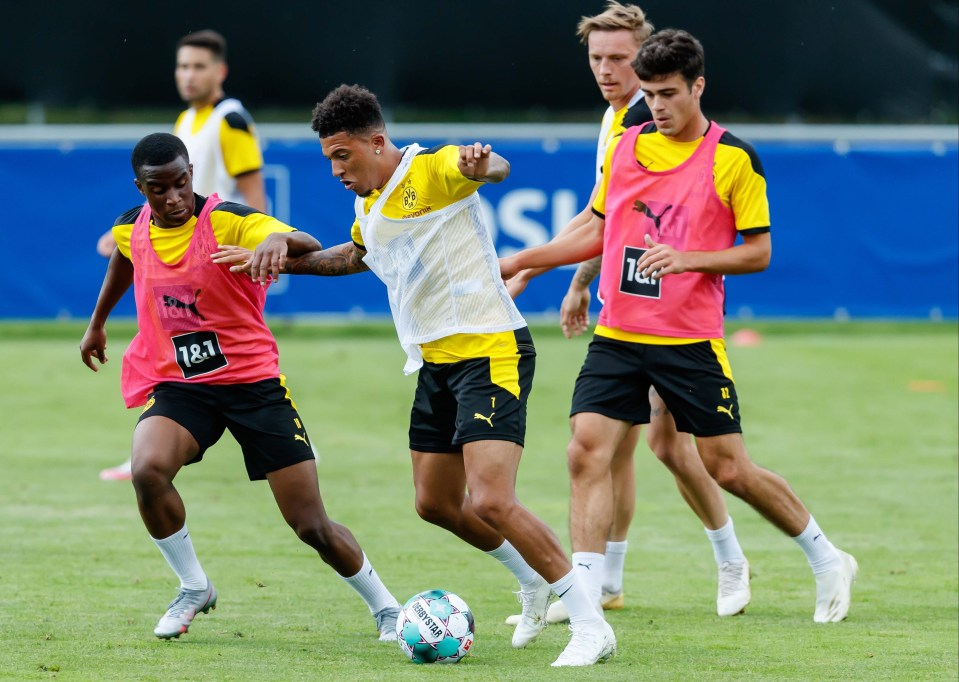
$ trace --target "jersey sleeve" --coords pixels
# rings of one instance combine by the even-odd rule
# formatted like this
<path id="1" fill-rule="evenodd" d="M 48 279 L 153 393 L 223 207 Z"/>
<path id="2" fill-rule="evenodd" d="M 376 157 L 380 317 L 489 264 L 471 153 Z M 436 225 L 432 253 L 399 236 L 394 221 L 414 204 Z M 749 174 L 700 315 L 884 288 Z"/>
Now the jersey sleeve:
<path id="1" fill-rule="evenodd" d="M 131 259 L 130 245 L 133 227 L 142 207 L 138 206 L 124 213 L 116 219 L 112 228 L 113 237 L 121 254 L 128 259 Z"/>
<path id="2" fill-rule="evenodd" d="M 233 177 L 261 169 L 263 165 L 263 160 L 252 119 L 246 111 L 228 113 L 221 123 L 220 139 L 224 162 L 227 172 Z"/>
<path id="3" fill-rule="evenodd" d="M 428 154 L 430 166 L 431 179 L 438 189 L 450 199 L 450 203 L 460 200 L 475 192 L 484 183 L 466 178 L 460 171 L 458 166 L 459 156 L 459 148 L 455 145 L 447 145 L 436 151 Z"/>
<path id="4" fill-rule="evenodd" d="M 730 206 L 735 216 L 737 232 L 763 232 L 770 228 L 770 215 L 766 184 L 763 170 L 755 153 L 742 152 L 739 156 L 730 193 Z"/>
<path id="5" fill-rule="evenodd" d="M 257 211 L 252 211 L 245 215 L 240 215 L 224 211 L 215 211 L 211 216 L 224 217 L 228 223 L 223 231 L 223 239 L 221 243 L 234 244 L 253 251 L 269 234 L 280 232 L 285 233 L 296 231 L 293 227 L 287 225 L 272 217 Z"/>
<path id="6" fill-rule="evenodd" d="M 357 247 L 362 248 L 365 252 L 366 248 L 362 236 L 358 219 L 355 219 L 351 228 L 351 238 L 353 242 Z"/>
<path id="7" fill-rule="evenodd" d="M 593 213 L 605 219 L 606 205 L 606 199 L 610 174 L 604 170 L 610 167 L 613 154 L 621 139 L 621 135 L 617 135 L 610 140 L 606 151 L 606 155 L 603 164 L 604 171 L 602 174 L 599 189 L 592 205 L 592 209 Z"/>

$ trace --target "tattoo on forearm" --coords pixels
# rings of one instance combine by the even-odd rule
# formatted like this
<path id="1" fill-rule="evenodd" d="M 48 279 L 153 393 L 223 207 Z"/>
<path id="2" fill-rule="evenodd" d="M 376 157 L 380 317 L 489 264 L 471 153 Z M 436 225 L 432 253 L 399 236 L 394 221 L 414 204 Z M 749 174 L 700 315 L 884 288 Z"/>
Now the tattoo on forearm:
<path id="1" fill-rule="evenodd" d="M 583 262 L 578 266 L 575 277 L 577 282 L 584 286 L 588 286 L 600 272 L 602 261 L 602 256 L 598 256 L 590 260 Z"/>
<path id="2" fill-rule="evenodd" d="M 349 242 L 320 251 L 308 253 L 296 258 L 289 259 L 286 265 L 286 271 L 291 274 L 308 274 L 324 276 L 339 276 L 352 274 L 368 270 L 367 266 L 362 260 L 362 254 Z"/>

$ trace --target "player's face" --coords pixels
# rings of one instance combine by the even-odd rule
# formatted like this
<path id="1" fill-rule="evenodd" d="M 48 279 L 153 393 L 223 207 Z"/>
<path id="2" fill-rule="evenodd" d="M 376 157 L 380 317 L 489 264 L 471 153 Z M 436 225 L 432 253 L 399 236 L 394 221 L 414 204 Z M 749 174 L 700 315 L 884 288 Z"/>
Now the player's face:
<path id="1" fill-rule="evenodd" d="M 347 188 L 362 197 L 368 196 L 373 190 L 380 187 L 383 172 L 381 156 L 376 154 L 376 149 L 383 147 L 376 144 L 376 136 L 354 135 L 342 131 L 320 139 L 323 155 L 330 160 L 332 173 Z"/>
<path id="2" fill-rule="evenodd" d="M 210 50 L 193 46 L 183 46 L 177 50 L 175 73 L 176 85 L 181 99 L 192 106 L 211 104 L 222 95 L 222 84 L 226 77 L 226 64 L 216 59 Z"/>
<path id="3" fill-rule="evenodd" d="M 193 215 L 195 207 L 195 198 L 192 184 L 193 168 L 182 156 L 166 164 L 157 166 L 142 166 L 135 183 L 140 192 L 146 197 L 151 209 L 153 221 L 158 227 L 167 228 L 178 227 L 186 223 Z"/>
<path id="4" fill-rule="evenodd" d="M 628 104 L 629 100 L 639 87 L 639 80 L 631 65 L 639 49 L 633 32 L 625 29 L 612 31 L 592 31 L 589 35 L 587 41 L 589 64 L 598 85 L 605 100 L 617 110 Z"/>
<path id="5" fill-rule="evenodd" d="M 690 86 L 679 72 L 657 80 L 641 81 L 641 86 L 644 92 L 645 100 L 651 112 L 658 131 L 664 135 L 682 141 L 691 141 L 704 134 L 699 125 L 702 119 L 700 101 L 705 82 L 703 77 L 697 78 Z"/>

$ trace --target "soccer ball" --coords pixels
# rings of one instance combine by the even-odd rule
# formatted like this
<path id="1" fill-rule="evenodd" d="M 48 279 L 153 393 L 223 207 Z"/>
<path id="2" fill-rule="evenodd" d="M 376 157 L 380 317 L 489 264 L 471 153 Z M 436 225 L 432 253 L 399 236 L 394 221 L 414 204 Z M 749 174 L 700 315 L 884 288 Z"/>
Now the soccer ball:
<path id="1" fill-rule="evenodd" d="M 405 603 L 397 619 L 396 630 L 399 646 L 406 656 L 416 663 L 456 663 L 469 653 L 474 641 L 474 619 L 469 607 L 459 596 L 444 590 L 428 590 L 415 595 Z"/>

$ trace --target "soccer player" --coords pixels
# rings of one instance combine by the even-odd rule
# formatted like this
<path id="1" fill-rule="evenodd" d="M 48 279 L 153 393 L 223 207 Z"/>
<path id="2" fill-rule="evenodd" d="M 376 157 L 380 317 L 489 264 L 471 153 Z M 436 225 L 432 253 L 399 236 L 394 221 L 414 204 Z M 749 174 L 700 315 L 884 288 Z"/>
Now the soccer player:
<path id="1" fill-rule="evenodd" d="M 194 189 L 201 195 L 208 196 L 216 193 L 221 199 L 244 204 L 263 212 L 268 209 L 262 172 L 263 160 L 253 120 L 237 99 L 225 97 L 223 85 L 228 73 L 226 58 L 227 44 L 223 36 L 213 30 L 201 30 L 187 35 L 179 40 L 176 56 L 175 79 L 180 98 L 190 106 L 178 116 L 173 133 L 184 140 L 194 167 Z M 102 480 L 130 480 L 131 464 L 128 458 L 123 464 L 102 470 L 99 475 Z M 116 245 L 111 229 L 98 239 L 97 250 L 100 255 L 110 258 Z"/>
<path id="2" fill-rule="evenodd" d="M 749 566 L 737 538 L 722 492 L 704 467 L 688 434 L 679 433 L 667 406 L 651 386 L 650 395 L 651 412 L 647 440 L 649 447 L 674 475 L 680 493 L 700 519 L 712 546 L 718 572 L 717 612 L 720 617 L 741 614 L 750 600 Z M 588 50 L 590 68 L 608 106 L 603 118 L 597 146 L 596 183 L 587 206 L 562 230 L 561 235 L 588 222 L 592 214 L 590 207 L 602 180 L 605 151 L 613 136 L 651 119 L 632 63 L 641 44 L 654 30 L 640 7 L 609 1 L 603 13 L 581 19 L 576 32 Z M 609 462 L 598 462 L 590 451 L 570 448 L 568 466 L 581 472 L 574 480 L 582 480 L 584 476 L 603 477 L 607 494 L 596 501 L 612 506 L 612 520 L 604 548 L 596 547 L 574 553 L 573 564 L 590 586 L 593 597 L 605 609 L 618 609 L 624 606 L 623 571 L 627 549 L 627 535 L 635 507 L 635 484 L 633 454 L 640 436 L 641 425 L 635 425 L 618 445 Z M 580 264 L 561 305 L 561 325 L 566 338 L 583 333 L 588 327 L 589 286 L 600 270 L 602 256 Z M 604 510 L 599 519 L 589 513 L 576 514 L 577 526 L 571 527 L 571 537 L 593 536 L 605 530 L 593 526 L 600 519 L 604 525 L 610 513 Z M 512 293 L 520 293 L 534 272 L 525 270 L 507 283 Z M 551 623 L 567 620 L 561 602 L 551 603 L 546 620 Z"/>
<path id="3" fill-rule="evenodd" d="M 350 530 L 328 518 L 321 498 L 309 438 L 278 367 L 277 345 L 262 316 L 267 288 L 212 262 L 211 255 L 222 241 L 257 248 L 272 262 L 321 248 L 317 240 L 251 208 L 194 193 L 192 168 L 184 142 L 171 134 L 159 133 L 142 138 L 134 148 L 131 159 L 137 187 L 147 202 L 121 215 L 112 230 L 117 242 L 91 319 L 80 345 L 81 360 L 94 371 L 107 360 L 105 322 L 119 298 L 134 284 L 139 331 L 124 355 L 121 387 L 126 407 L 144 406 L 132 438 L 132 481 L 145 527 L 180 581 L 180 591 L 158 622 L 153 634 L 166 640 L 186 633 L 196 614 L 216 607 L 217 591 L 199 563 L 187 528 L 184 504 L 172 481 L 183 466 L 197 462 L 228 428 L 241 446 L 250 480 L 267 480 L 282 515 L 300 539 L 313 548 L 364 600 L 375 618 L 381 640 L 394 639 L 399 604 L 379 579 Z"/>
<path id="4" fill-rule="evenodd" d="M 635 126 L 611 141 L 605 157 L 603 178 L 589 222 L 561 238 L 500 260 L 504 278 L 526 268 L 545 268 L 584 261 L 603 252 L 605 259 L 599 282 L 604 303 L 595 335 L 573 392 L 571 451 L 583 450 L 599 461 L 608 461 L 634 424 L 650 420 L 649 387 L 654 386 L 673 415 L 678 429 L 693 434 L 700 457 L 711 475 L 726 490 L 746 501 L 802 548 L 813 571 L 817 587 L 815 622 L 838 622 L 847 616 L 858 565 L 852 556 L 835 548 L 783 478 L 751 462 L 743 441 L 737 394 L 723 339 L 723 275 L 759 272 L 767 268 L 771 253 L 768 204 L 762 167 L 753 148 L 702 115 L 701 98 L 705 86 L 703 49 L 699 42 L 685 31 L 668 30 L 652 35 L 640 48 L 634 65 L 654 121 L 644 126 Z M 571 517 L 596 510 L 595 498 L 605 493 L 591 484 L 587 470 L 573 469 Z M 603 536 L 577 538 L 586 547 L 602 546 Z"/>
<path id="5" fill-rule="evenodd" d="M 341 85 L 315 107 L 312 124 L 336 178 L 357 196 L 350 242 L 287 260 L 285 271 L 295 274 L 346 275 L 370 269 L 385 283 L 398 335 L 408 357 L 405 372 L 419 371 L 408 431 L 417 511 L 423 519 L 444 528 L 502 562 L 519 581 L 523 615 L 511 639 L 514 647 L 523 648 L 542 632 L 551 591 L 558 594 L 570 615 L 571 640 L 552 666 L 585 666 L 607 659 L 615 653 L 615 634 L 594 606 L 552 531 L 516 499 L 515 482 L 525 436 L 526 405 L 533 378 L 535 351 L 527 326 L 503 285 L 488 226 L 484 224 L 477 191 L 485 182 L 499 183 L 509 175 L 509 164 L 486 145 L 397 148 L 389 138 L 377 98 L 363 87 Z M 224 248 L 219 262 L 247 261 L 243 268 L 263 282 L 271 271 L 265 255 Z"/>

